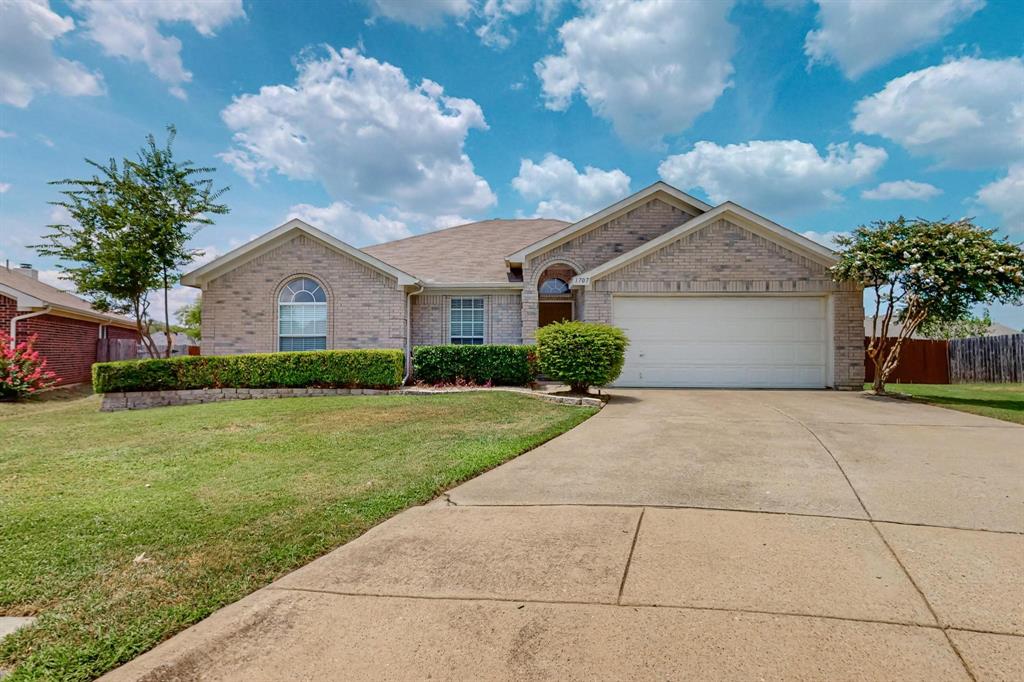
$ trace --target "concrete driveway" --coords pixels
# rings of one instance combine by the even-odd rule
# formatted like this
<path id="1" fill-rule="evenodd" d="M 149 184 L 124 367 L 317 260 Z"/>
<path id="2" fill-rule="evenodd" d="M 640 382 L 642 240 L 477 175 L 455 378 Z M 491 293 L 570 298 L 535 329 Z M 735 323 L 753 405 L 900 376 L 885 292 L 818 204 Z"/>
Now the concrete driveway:
<path id="1" fill-rule="evenodd" d="M 627 679 L 1020 680 L 1024 666 L 1024 427 L 922 405 L 835 392 L 617 390 L 605 410 L 568 434 L 451 491 L 445 498 L 401 514 L 348 544 L 220 612 L 108 676 L 112 680 L 448 679 L 557 680 Z"/>

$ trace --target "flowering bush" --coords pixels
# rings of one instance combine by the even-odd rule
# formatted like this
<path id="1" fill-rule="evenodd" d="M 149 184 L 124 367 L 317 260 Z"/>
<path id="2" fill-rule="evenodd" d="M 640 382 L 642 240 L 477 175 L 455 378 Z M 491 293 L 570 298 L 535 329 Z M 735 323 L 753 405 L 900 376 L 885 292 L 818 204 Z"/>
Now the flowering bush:
<path id="1" fill-rule="evenodd" d="M 46 370 L 47 362 L 33 347 L 38 336 L 32 335 L 27 340 L 12 346 L 12 338 L 0 330 L 0 400 L 13 400 L 30 395 L 42 389 L 54 386 L 58 380 L 54 372 Z"/>

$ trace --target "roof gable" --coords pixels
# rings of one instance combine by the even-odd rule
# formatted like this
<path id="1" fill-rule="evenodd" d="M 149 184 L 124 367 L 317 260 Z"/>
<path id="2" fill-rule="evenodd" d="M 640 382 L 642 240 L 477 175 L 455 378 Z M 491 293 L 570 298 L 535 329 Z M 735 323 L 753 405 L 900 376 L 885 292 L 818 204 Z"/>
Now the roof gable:
<path id="1" fill-rule="evenodd" d="M 529 258 L 554 248 L 627 212 L 653 198 L 659 198 L 673 205 L 684 207 L 690 212 L 699 215 L 711 209 L 711 206 L 662 181 L 658 181 L 626 198 L 565 228 L 545 238 L 527 246 L 507 256 L 506 260 L 510 263 L 522 264 Z"/>
<path id="2" fill-rule="evenodd" d="M 297 234 L 304 234 L 334 250 L 361 262 L 378 271 L 396 278 L 399 285 L 413 285 L 419 282 L 417 278 L 298 219 L 292 219 L 271 231 L 182 276 L 181 282 L 188 286 L 199 287 L 221 275 L 257 257 L 290 240 Z"/>
<path id="3" fill-rule="evenodd" d="M 833 265 L 838 259 L 833 251 L 732 202 L 726 202 L 633 250 L 621 255 L 577 276 L 573 281 L 574 286 L 587 286 L 592 282 L 620 269 L 686 236 L 694 233 L 721 219 L 727 219 L 748 230 L 826 267 Z"/>

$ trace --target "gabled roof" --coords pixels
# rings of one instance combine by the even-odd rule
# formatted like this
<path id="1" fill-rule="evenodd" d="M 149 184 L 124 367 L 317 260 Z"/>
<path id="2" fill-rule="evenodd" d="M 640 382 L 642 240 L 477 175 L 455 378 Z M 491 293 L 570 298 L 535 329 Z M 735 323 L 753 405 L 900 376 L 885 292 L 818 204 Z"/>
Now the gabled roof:
<path id="1" fill-rule="evenodd" d="M 494 219 L 451 227 L 406 238 L 363 248 L 362 251 L 414 275 L 428 285 L 447 284 L 506 284 L 511 280 L 503 257 L 506 253 L 535 242 L 556 232 L 568 225 L 565 221 L 549 219 Z"/>
<path id="2" fill-rule="evenodd" d="M 826 266 L 831 266 L 839 259 L 834 251 L 732 202 L 727 201 L 695 218 L 690 220 L 634 249 L 581 274 L 573 279 L 573 286 L 587 286 L 593 281 L 613 272 L 636 260 L 656 251 L 666 245 L 711 224 L 716 220 L 726 218 L 749 230 Z"/>
<path id="3" fill-rule="evenodd" d="M 0 293 L 15 300 L 19 311 L 31 311 L 49 307 L 53 309 L 53 314 L 95 320 L 104 324 L 115 324 L 135 328 L 134 321 L 112 314 L 95 310 L 89 302 L 75 295 L 40 281 L 33 276 L 16 272 L 0 265 Z"/>
<path id="4" fill-rule="evenodd" d="M 207 282 L 229 270 L 268 252 L 279 245 L 286 242 L 299 234 L 304 234 L 322 243 L 326 246 L 361 262 L 378 271 L 396 278 L 399 286 L 417 284 L 418 278 L 344 242 L 298 219 L 292 219 L 277 228 L 257 238 L 182 276 L 181 282 L 188 286 L 201 287 Z"/>
<path id="5" fill-rule="evenodd" d="M 606 221 L 614 218 L 653 198 L 660 197 L 674 204 L 681 204 L 697 215 L 701 214 L 711 209 L 710 205 L 662 181 L 658 181 L 610 206 L 579 221 L 545 238 L 524 247 L 506 257 L 508 263 L 520 264 L 536 254 L 556 247 L 562 243 L 599 226 Z"/>

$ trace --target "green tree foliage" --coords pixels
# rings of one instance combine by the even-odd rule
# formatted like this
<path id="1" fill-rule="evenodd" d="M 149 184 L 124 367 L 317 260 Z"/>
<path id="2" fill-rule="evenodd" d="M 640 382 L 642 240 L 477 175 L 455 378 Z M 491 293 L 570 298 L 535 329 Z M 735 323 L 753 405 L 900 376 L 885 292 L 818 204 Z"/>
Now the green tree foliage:
<path id="1" fill-rule="evenodd" d="M 886 381 L 897 365 L 902 345 L 927 319 L 933 324 L 966 319 L 976 305 L 996 302 L 1018 304 L 1024 299 L 1024 252 L 1020 245 L 994 237 L 994 230 L 980 228 L 968 219 L 949 221 L 908 220 L 901 216 L 895 220 L 877 222 L 856 228 L 851 235 L 836 239 L 841 252 L 840 260 L 831 270 L 836 281 L 855 281 L 874 293 L 874 322 L 867 352 L 875 366 L 874 392 L 884 394 Z M 895 319 L 901 323 L 899 333 L 890 338 L 890 325 Z"/>
<path id="2" fill-rule="evenodd" d="M 182 306 L 175 312 L 175 316 L 182 331 L 195 340 L 201 340 L 201 326 L 202 304 L 201 298 L 197 298 L 194 302 Z"/>
<path id="3" fill-rule="evenodd" d="M 628 340 L 621 329 L 609 325 L 574 321 L 550 324 L 539 329 L 536 334 L 538 359 L 542 373 L 550 378 L 567 383 L 574 392 L 585 393 L 590 386 L 602 386 L 612 382 L 619 376 L 623 367 Z"/>
<path id="4" fill-rule="evenodd" d="M 210 175 L 216 169 L 196 166 L 190 161 L 176 161 L 172 150 L 176 129 L 169 125 L 166 145 L 158 146 L 152 134 L 135 159 L 111 160 L 105 165 L 85 159 L 97 172 L 89 179 L 65 179 L 50 183 L 61 186 L 62 200 L 51 203 L 66 209 L 72 218 L 69 224 L 53 224 L 37 249 L 40 254 L 59 258 L 59 268 L 98 309 L 133 316 L 142 341 L 153 358 L 159 355 L 147 323 L 151 291 L 164 290 L 164 333 L 171 328 L 167 292 L 178 282 L 180 269 L 201 253 L 188 247 L 188 243 L 202 225 L 214 224 L 211 216 L 228 213 L 228 206 L 217 202 L 227 188 L 215 190 Z M 171 354 L 169 333 L 165 354 Z"/>
<path id="5" fill-rule="evenodd" d="M 992 325 L 992 321 L 988 310 L 981 316 L 968 315 L 964 318 L 950 321 L 936 320 L 932 318 L 925 318 L 920 327 L 921 334 L 930 339 L 946 340 L 959 339 L 980 336 L 984 336 Z"/>

